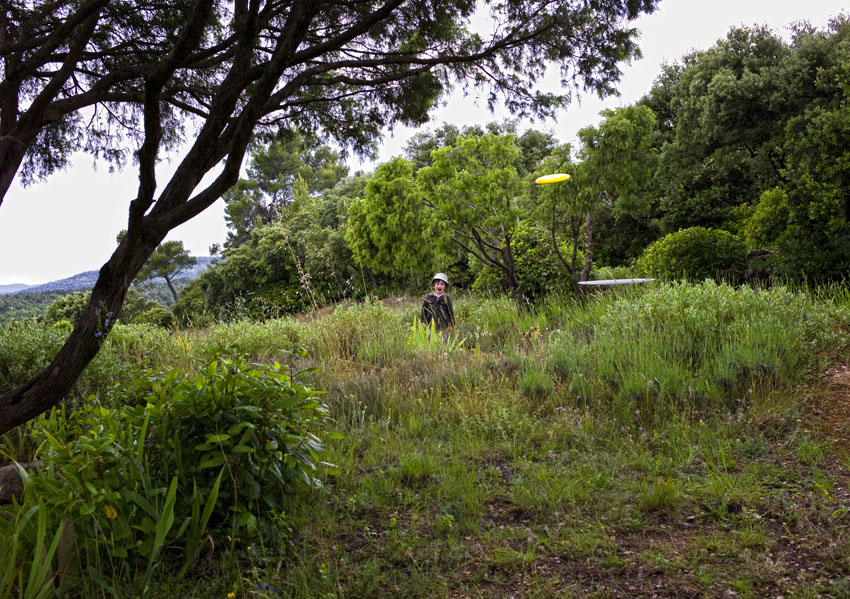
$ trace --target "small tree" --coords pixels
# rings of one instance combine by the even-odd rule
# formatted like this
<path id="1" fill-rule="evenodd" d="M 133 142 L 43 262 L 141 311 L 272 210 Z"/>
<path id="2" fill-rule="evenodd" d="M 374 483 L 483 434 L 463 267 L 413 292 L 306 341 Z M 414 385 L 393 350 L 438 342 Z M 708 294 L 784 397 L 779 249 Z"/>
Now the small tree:
<path id="1" fill-rule="evenodd" d="M 433 223 L 433 216 L 423 203 L 422 194 L 414 181 L 412 164 L 403 158 L 396 158 L 389 162 L 378 166 L 373 176 L 366 185 L 365 194 L 350 205 L 345 237 L 356 259 L 361 264 L 378 272 L 405 274 L 413 270 L 430 271 L 434 267 L 435 245 L 428 240 L 428 233 Z"/>
<path id="2" fill-rule="evenodd" d="M 444 147 L 432 152 L 433 164 L 419 170 L 417 177 L 425 204 L 433 210 L 434 226 L 432 237 L 437 244 L 454 243 L 470 253 L 484 265 L 502 272 L 505 277 L 513 299 L 520 305 L 527 303 L 522 291 L 511 246 L 512 239 L 520 222 L 521 214 L 519 196 L 523 188 L 522 181 L 514 165 L 520 153 L 512 135 L 498 135 L 487 133 L 479 137 L 471 136 L 459 138 L 454 146 Z"/>
<path id="3" fill-rule="evenodd" d="M 630 106 L 623 108 L 601 111 L 604 121 L 597 127 L 588 127 L 581 130 L 578 135 L 582 143 L 579 155 L 583 162 L 584 176 L 575 182 L 581 184 L 587 197 L 588 210 L 585 221 L 585 262 L 580 277 L 583 282 L 589 278 L 593 260 L 594 240 L 593 236 L 595 212 L 604 205 L 615 210 L 634 215 L 647 215 L 650 206 L 647 192 L 651 184 L 658 160 L 657 150 L 653 146 L 656 119 L 651 109 L 645 106 Z"/>
<path id="4" fill-rule="evenodd" d="M 164 279 L 173 297 L 175 304 L 178 300 L 178 295 L 174 285 L 174 281 L 180 273 L 197 264 L 197 259 L 189 255 L 188 251 L 184 247 L 182 241 L 166 241 L 158 246 L 137 276 L 136 280 L 142 282 L 157 278 Z"/>

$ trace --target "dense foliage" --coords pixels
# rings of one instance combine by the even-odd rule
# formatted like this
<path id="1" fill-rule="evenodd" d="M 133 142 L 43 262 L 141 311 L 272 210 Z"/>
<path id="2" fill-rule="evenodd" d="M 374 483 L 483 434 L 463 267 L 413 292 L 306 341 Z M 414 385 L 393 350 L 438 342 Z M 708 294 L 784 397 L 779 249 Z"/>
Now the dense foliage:
<path id="1" fill-rule="evenodd" d="M 42 315 L 49 305 L 62 295 L 66 295 L 70 291 L 51 291 L 47 292 L 23 292 L 12 294 L 0 294 L 0 324 L 5 324 L 13 320 L 20 320 L 38 317 Z"/>
<path id="2" fill-rule="evenodd" d="M 696 281 L 709 279 L 739 282 L 743 280 L 746 267 L 746 249 L 743 240 L 725 231 L 708 229 L 701 227 L 694 227 L 669 234 L 648 247 L 635 265 L 639 273 L 671 279 L 681 278 Z"/>
<path id="3" fill-rule="evenodd" d="M 735 28 L 712 48 L 687 55 L 680 64 L 668 65 L 644 101 L 662 119 L 659 133 L 664 142 L 657 178 L 661 188 L 660 203 L 665 232 L 695 226 L 735 230 L 741 207 L 755 207 L 755 218 L 762 222 L 773 211 L 768 237 L 751 235 L 782 254 L 777 261 L 780 276 L 833 281 L 847 276 L 850 262 L 847 252 L 850 211 L 850 182 L 846 143 L 848 128 L 846 65 L 850 59 L 850 19 L 838 15 L 822 31 L 805 24 L 793 25 L 790 43 L 763 27 Z M 782 214 L 775 212 L 779 196 L 763 194 L 775 189 L 784 195 Z M 750 226 L 751 234 L 764 227 L 764 222 Z M 762 200 L 770 205 L 759 209 Z"/>

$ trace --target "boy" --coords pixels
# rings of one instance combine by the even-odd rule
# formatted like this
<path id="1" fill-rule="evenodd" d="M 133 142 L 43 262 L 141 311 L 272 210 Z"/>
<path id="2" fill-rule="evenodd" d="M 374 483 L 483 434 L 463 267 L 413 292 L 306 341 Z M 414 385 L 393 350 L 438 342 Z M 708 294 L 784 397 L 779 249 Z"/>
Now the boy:
<path id="1" fill-rule="evenodd" d="M 445 292 L 448 282 L 447 276 L 441 272 L 435 274 L 432 280 L 432 284 L 433 292 L 426 295 L 422 307 L 420 320 L 425 327 L 430 327 L 430 323 L 434 322 L 435 330 L 445 339 L 450 331 L 454 329 L 455 321 L 451 299 Z"/>

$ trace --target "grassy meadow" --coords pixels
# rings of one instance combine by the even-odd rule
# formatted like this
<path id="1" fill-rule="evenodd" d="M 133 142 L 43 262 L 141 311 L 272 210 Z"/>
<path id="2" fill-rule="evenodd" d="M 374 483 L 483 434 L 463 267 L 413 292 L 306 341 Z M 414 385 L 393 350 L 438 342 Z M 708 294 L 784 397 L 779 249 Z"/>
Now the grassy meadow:
<path id="1" fill-rule="evenodd" d="M 420 301 L 401 297 L 261 323 L 233 322 L 183 332 L 117 325 L 62 411 L 8 434 L 0 442 L 3 460 L 30 464 L 31 479 L 20 503 L 2 508 L 0 550 L 12 559 L 0 566 L 0 593 L 16 597 L 290 597 L 294 598 L 463 597 L 719 597 L 850 598 L 850 375 L 844 366 L 850 343 L 850 294 L 841 287 L 818 291 L 657 282 L 646 286 L 595 293 L 584 301 L 551 298 L 522 313 L 506 298 L 453 297 L 459 327 L 445 344 L 415 326 Z M 65 331 L 18 323 L 0 331 L 0 391 L 22 382 L 57 350 Z M 235 399 L 216 414 L 245 414 L 223 424 L 202 404 L 210 391 Z M 266 417 L 278 392 L 293 400 L 276 406 L 295 425 L 280 431 Z M 289 448 L 281 470 L 275 458 L 283 445 Z M 72 468 L 88 473 L 74 484 Z M 256 444 L 248 431 L 264 431 Z M 230 460 L 244 453 L 250 462 Z"/>

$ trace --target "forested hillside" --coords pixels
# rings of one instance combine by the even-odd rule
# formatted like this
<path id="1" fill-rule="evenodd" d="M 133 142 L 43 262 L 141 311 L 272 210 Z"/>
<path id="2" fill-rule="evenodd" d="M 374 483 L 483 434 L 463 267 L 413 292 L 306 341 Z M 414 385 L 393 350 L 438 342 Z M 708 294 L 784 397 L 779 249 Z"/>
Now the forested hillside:
<path id="1" fill-rule="evenodd" d="M 51 303 L 58 298 L 72 292 L 64 290 L 55 290 L 57 291 L 25 292 L 0 295 L 0 325 L 15 320 L 22 320 L 36 318 L 43 315 Z"/>
<path id="2" fill-rule="evenodd" d="M 96 279 L 97 271 L 90 271 L 67 278 L 36 286 L 28 286 L 24 289 L 0 295 L 0 324 L 22 319 L 37 318 L 43 316 L 51 303 L 59 297 L 78 291 L 90 290 Z M 150 280 L 138 282 L 135 287 L 142 297 L 168 308 L 175 303 L 167 285 L 162 278 L 156 277 Z M 213 257 L 196 257 L 197 263 L 188 268 L 181 270 L 178 278 L 173 281 L 173 285 L 178 291 L 183 289 L 191 280 L 198 277 L 213 261 Z"/>

